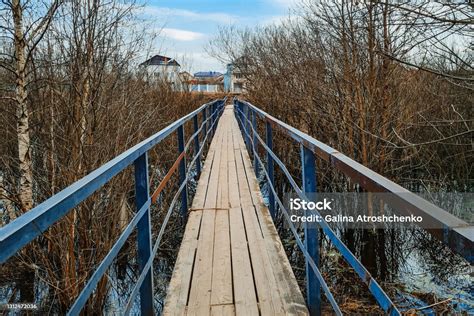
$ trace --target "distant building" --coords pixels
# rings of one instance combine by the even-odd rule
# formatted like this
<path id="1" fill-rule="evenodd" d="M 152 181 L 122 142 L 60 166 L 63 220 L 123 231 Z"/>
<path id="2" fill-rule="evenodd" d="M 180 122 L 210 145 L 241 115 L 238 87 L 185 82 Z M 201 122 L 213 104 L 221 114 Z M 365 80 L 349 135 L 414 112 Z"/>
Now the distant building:
<path id="1" fill-rule="evenodd" d="M 190 82 L 190 90 L 196 92 L 210 92 L 208 93 L 222 92 L 224 88 L 224 84 L 223 82 L 224 78 L 223 74 L 219 72 L 210 71 L 208 72 L 199 72 L 195 73 L 193 78 Z"/>
<path id="2" fill-rule="evenodd" d="M 224 91 L 224 76 L 222 73 L 213 71 L 202 72 L 198 72 L 193 75 L 186 71 L 180 72 L 181 66 L 175 59 L 160 55 L 155 55 L 141 64 L 139 68 L 144 69 L 146 76 L 149 81 L 157 81 L 161 80 L 169 82 L 171 84 L 174 91 L 182 91 L 201 92 L 214 93 Z"/>
<path id="3" fill-rule="evenodd" d="M 177 89 L 182 84 L 179 80 L 180 65 L 175 59 L 168 57 L 160 55 L 156 55 L 139 65 L 145 69 L 147 76 L 149 80 L 165 80 L 169 82 Z"/>
<path id="4" fill-rule="evenodd" d="M 224 76 L 224 92 L 238 93 L 242 93 L 245 89 L 245 80 L 239 68 L 234 65 L 236 64 L 231 63 L 227 65 L 227 71 L 225 75 Z"/>

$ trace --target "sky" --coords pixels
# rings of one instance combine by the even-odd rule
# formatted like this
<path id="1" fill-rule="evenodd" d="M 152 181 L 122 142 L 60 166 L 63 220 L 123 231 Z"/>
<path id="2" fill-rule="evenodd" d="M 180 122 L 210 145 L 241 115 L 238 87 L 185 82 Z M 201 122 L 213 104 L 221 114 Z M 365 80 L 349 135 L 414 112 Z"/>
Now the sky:
<path id="1" fill-rule="evenodd" d="M 205 47 L 208 43 L 217 33 L 218 26 L 234 25 L 238 27 L 249 27 L 276 23 L 288 16 L 289 9 L 293 6 L 296 0 L 198 0 L 148 0 L 142 11 L 142 18 L 151 23 L 153 28 L 160 30 L 160 34 L 151 48 L 150 55 L 160 54 L 174 58 L 182 65 L 182 71 L 189 71 L 193 73 L 199 71 L 216 71 L 225 72 L 225 65 L 205 52 Z"/>

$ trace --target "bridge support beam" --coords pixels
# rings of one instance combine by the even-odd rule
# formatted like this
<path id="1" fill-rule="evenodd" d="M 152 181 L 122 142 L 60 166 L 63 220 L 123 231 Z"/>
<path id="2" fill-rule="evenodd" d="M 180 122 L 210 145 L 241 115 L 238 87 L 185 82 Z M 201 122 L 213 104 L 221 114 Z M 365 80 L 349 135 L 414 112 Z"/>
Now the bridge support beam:
<path id="1" fill-rule="evenodd" d="M 308 194 L 312 194 L 316 193 L 316 166 L 314 153 L 303 145 L 301 145 L 302 178 L 303 180 L 303 191 Z M 311 315 L 321 315 L 321 289 L 320 282 L 306 259 L 306 274 L 307 296 L 307 305 Z M 316 266 L 319 270 L 319 232 L 315 223 L 310 223 L 306 222 L 304 227 L 305 235 L 305 247 Z"/>
<path id="2" fill-rule="evenodd" d="M 188 207 L 188 202 L 187 198 L 188 198 L 187 186 L 186 184 L 181 193 L 181 215 L 184 223 L 185 221 L 186 223 Z M 178 150 L 180 155 L 183 154 L 185 148 L 184 129 L 182 125 L 177 129 L 178 141 Z M 185 154 L 179 164 L 179 185 L 182 185 L 186 178 L 186 159 Z"/>
<path id="3" fill-rule="evenodd" d="M 135 201 L 137 211 L 141 209 L 144 204 L 148 202 L 149 196 L 148 161 L 148 155 L 147 151 L 134 161 L 135 173 Z M 149 207 L 137 225 L 138 259 L 139 273 L 142 272 L 150 257 L 152 245 L 151 244 L 151 226 L 150 211 Z M 140 301 L 141 315 L 153 315 L 153 267 L 151 266 L 140 288 Z"/>

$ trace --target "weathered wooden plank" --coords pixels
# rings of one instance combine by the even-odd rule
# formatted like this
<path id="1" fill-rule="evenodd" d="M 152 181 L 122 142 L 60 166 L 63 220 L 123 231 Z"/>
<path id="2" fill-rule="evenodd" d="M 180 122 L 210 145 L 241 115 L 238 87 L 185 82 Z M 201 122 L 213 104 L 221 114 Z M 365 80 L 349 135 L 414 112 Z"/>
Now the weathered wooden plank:
<path id="1" fill-rule="evenodd" d="M 260 310 L 262 315 L 280 315 L 285 313 L 278 286 L 274 276 L 273 267 L 268 255 L 266 246 L 261 233 L 254 207 L 250 205 L 242 206 L 242 209 L 250 253 L 251 263 L 253 268 L 255 283 Z"/>
<path id="2" fill-rule="evenodd" d="M 229 210 L 231 238 L 231 247 L 232 257 L 235 309 L 237 315 L 259 315 L 256 295 L 254 287 L 253 276 L 245 232 L 241 209 L 239 208 L 233 208 Z"/>
<path id="3" fill-rule="evenodd" d="M 265 244 L 260 226 L 260 221 L 253 205 L 252 195 L 255 193 L 251 191 L 250 183 L 256 183 L 256 179 L 252 169 L 244 167 L 250 164 L 249 157 L 243 154 L 244 149 L 240 149 L 240 153 L 236 154 L 236 159 L 240 192 L 241 195 L 247 195 L 241 190 L 247 190 L 249 194 L 246 201 L 243 201 L 242 209 L 249 245 L 253 270 L 254 271 L 257 295 L 261 313 L 267 315 L 284 314 L 284 308 L 280 293 L 274 273 L 270 258 L 267 252 L 266 244 Z M 258 201 L 263 203 L 263 200 Z M 271 291 L 268 290 L 270 287 Z"/>
<path id="4" fill-rule="evenodd" d="M 233 119 L 235 128 L 233 129 L 236 136 L 235 148 L 246 148 L 245 144 L 244 139 L 242 136 L 244 132 L 241 132 L 237 121 L 234 116 L 234 118 Z"/>
<path id="5" fill-rule="evenodd" d="M 283 303 L 286 312 L 295 315 L 307 315 L 308 313 L 304 299 L 300 291 L 290 264 L 286 255 L 284 249 L 277 232 L 270 217 L 262 216 L 261 227 L 264 236 L 265 236 L 264 240 L 268 251 L 269 257 L 271 262 L 279 262 L 279 264 L 273 266 L 274 275 L 278 285 L 277 286 L 282 294 Z M 258 205 L 260 206 L 256 206 L 258 212 L 263 212 L 264 206 Z M 267 209 L 265 212 L 269 213 Z"/>
<path id="6" fill-rule="evenodd" d="M 217 208 L 229 208 L 229 191 L 228 170 L 228 166 L 227 162 L 228 160 L 228 139 L 229 129 L 225 128 L 222 133 L 223 133 L 222 138 L 223 136 L 221 151 L 220 163 L 219 167 L 218 192 L 217 200 L 216 205 Z M 229 117 L 222 117 L 223 120 L 229 121 Z"/>
<path id="7" fill-rule="evenodd" d="M 231 120 L 228 125 L 229 125 L 228 138 L 228 149 L 227 147 L 228 153 L 228 161 L 230 161 L 234 160 L 234 155 L 233 150 L 235 149 L 234 146 L 234 125 Z"/>
<path id="8" fill-rule="evenodd" d="M 211 173 L 211 170 L 215 154 L 214 150 L 213 152 L 208 152 L 208 156 L 204 164 L 196 190 L 196 193 L 193 200 L 191 209 L 203 209 L 208 187 L 209 178 Z"/>
<path id="9" fill-rule="evenodd" d="M 268 256 L 270 261 L 274 262 L 278 261 L 280 264 L 276 265 L 272 265 L 272 268 L 277 287 L 280 291 L 286 313 L 303 315 L 308 313 L 303 296 L 302 296 L 280 239 L 273 223 L 269 210 L 264 204 L 260 189 L 256 178 L 253 169 L 248 153 L 245 146 L 241 146 L 241 154 L 243 166 L 247 179 L 252 202 L 255 206 L 256 213 L 262 234 L 263 234 Z"/>
<path id="10" fill-rule="evenodd" d="M 215 210 L 208 210 L 206 209 L 202 211 L 203 213 L 197 248 L 196 258 L 193 273 L 187 313 L 189 315 L 209 315 L 210 311 L 210 303 L 212 284 L 212 270 L 213 260 L 214 240 L 215 218 Z"/>
<path id="11" fill-rule="evenodd" d="M 242 161 L 241 149 L 236 149 L 238 150 L 234 150 L 236 162 L 237 177 L 239 186 L 239 190 L 240 200 L 241 205 L 253 205 L 253 203 L 250 190 L 244 165 Z"/>
<path id="12" fill-rule="evenodd" d="M 211 306 L 211 316 L 231 316 L 235 315 L 235 307 L 232 303 L 231 305 L 219 305 Z"/>
<path id="13" fill-rule="evenodd" d="M 245 148 L 241 148 L 241 153 L 243 165 L 245 171 L 248 176 L 247 178 L 249 186 L 249 191 L 251 194 L 252 203 L 255 205 L 260 205 L 258 204 L 264 205 L 264 204 L 260 188 L 254 172 L 254 170 L 248 153 L 246 149 Z"/>
<path id="14" fill-rule="evenodd" d="M 184 236 L 181 245 L 175 265 L 172 278 L 169 285 L 163 315 L 183 315 L 186 308 L 194 263 L 198 240 L 198 235 L 202 217 L 202 211 L 194 211 L 189 215 Z"/>
<path id="15" fill-rule="evenodd" d="M 217 203 L 218 185 L 219 180 L 220 164 L 222 152 L 221 148 L 223 140 L 223 129 L 216 131 L 216 136 L 217 140 L 216 143 L 219 149 L 220 150 L 216 150 L 213 162 L 210 176 L 208 184 L 207 192 L 204 204 L 204 208 L 210 209 L 217 207 Z"/>
<path id="16" fill-rule="evenodd" d="M 242 139 L 241 132 L 236 120 L 234 119 L 230 125 L 231 125 L 232 132 L 233 136 L 233 148 L 236 149 L 240 149 L 241 143 L 240 144 L 240 139 Z"/>
<path id="17" fill-rule="evenodd" d="M 235 156 L 234 147 L 233 149 L 234 138 L 232 134 L 230 134 L 230 138 L 233 144 L 228 147 L 228 151 L 230 151 L 228 163 L 229 186 L 229 203 L 231 208 L 240 207 L 240 196 L 237 175 Z"/>
<path id="18" fill-rule="evenodd" d="M 231 254 L 230 236 L 229 217 L 229 210 L 217 210 L 215 220 L 214 254 L 212 269 L 212 282 L 211 305 L 233 304 L 233 286 L 232 277 Z"/>
<path id="19" fill-rule="evenodd" d="M 209 151 L 214 151 L 219 150 L 219 139 L 220 139 L 219 135 L 220 133 L 225 127 L 223 123 L 222 116 L 218 123 L 216 129 L 214 136 L 212 139 L 211 144 L 209 148 Z"/>

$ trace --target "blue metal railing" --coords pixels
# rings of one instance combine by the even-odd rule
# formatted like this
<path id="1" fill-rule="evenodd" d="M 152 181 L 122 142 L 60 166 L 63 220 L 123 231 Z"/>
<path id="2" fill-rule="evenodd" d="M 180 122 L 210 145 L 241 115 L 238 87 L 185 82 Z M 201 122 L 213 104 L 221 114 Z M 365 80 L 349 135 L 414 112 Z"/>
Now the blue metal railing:
<path id="1" fill-rule="evenodd" d="M 192 176 L 191 169 L 186 171 L 186 152 L 194 142 L 194 154 L 189 166 L 196 165 L 196 171 L 199 175 L 201 168 L 201 154 L 207 141 L 213 136 L 219 118 L 223 111 L 226 99 L 221 99 L 204 104 L 196 110 L 171 124 L 162 130 L 123 153 L 16 219 L 7 225 L 0 228 L 0 263 L 4 263 L 30 242 L 46 230 L 127 167 L 133 163 L 135 171 L 135 201 L 137 211 L 110 250 L 89 279 L 69 311 L 67 315 L 78 315 L 86 303 L 89 297 L 135 228 L 137 228 L 137 237 L 139 276 L 125 308 L 125 314 L 129 314 L 136 297 L 140 291 L 140 305 L 141 315 L 153 315 L 153 281 L 152 270 L 153 262 L 166 226 L 177 201 L 181 200 L 181 215 L 186 219 L 188 202 L 187 184 Z M 178 147 L 180 154 L 175 163 L 151 197 L 149 192 L 148 151 L 155 146 L 176 130 L 178 138 Z M 176 169 L 179 169 L 179 188 L 170 205 L 153 247 L 152 242 L 150 212 L 150 206 L 154 201 Z M 193 119 L 194 134 L 185 143 L 184 124 Z M 200 125 L 198 117 L 202 113 L 202 119 Z M 198 140 L 202 132 L 202 141 Z"/>
<path id="2" fill-rule="evenodd" d="M 267 180 L 269 189 L 269 210 L 274 219 L 276 215 L 276 205 L 278 205 L 292 232 L 300 249 L 303 253 L 306 261 L 306 269 L 307 303 L 311 315 L 319 315 L 321 306 L 320 290 L 322 289 L 337 315 L 342 315 L 339 307 L 328 287 L 319 270 L 319 242 L 318 230 L 315 226 L 306 224 L 304 228 L 304 243 L 299 236 L 297 230 L 291 221 L 288 212 L 275 191 L 274 168 L 274 162 L 278 165 L 299 197 L 304 200 L 308 200 L 307 193 L 317 193 L 316 182 L 316 168 L 315 157 L 317 156 L 329 162 L 336 168 L 357 181 L 363 188 L 377 192 L 389 192 L 394 194 L 393 202 L 416 214 L 422 214 L 425 219 L 443 228 L 440 232 L 436 230 L 429 231 L 452 249 L 464 256 L 468 261 L 473 262 L 473 246 L 474 226 L 468 224 L 389 180 L 358 163 L 321 142 L 273 117 L 267 113 L 247 102 L 234 99 L 234 111 L 242 131 L 248 151 L 252 153 L 257 177 L 261 166 Z M 389 315 L 400 315 L 399 311 L 385 292 L 363 265 L 338 237 L 324 220 L 318 223 L 327 237 L 340 252 L 355 271 L 363 282 L 367 284 L 369 290 L 380 306 Z M 302 175 L 302 189 L 298 186 L 284 164 L 273 151 L 273 128 L 277 128 L 300 145 L 301 149 Z M 258 116 L 265 124 L 266 137 L 265 142 L 258 133 L 256 120 Z M 265 149 L 267 164 L 265 169 L 256 149 L 259 144 Z M 313 211 L 316 215 L 320 215 L 317 211 Z"/>

